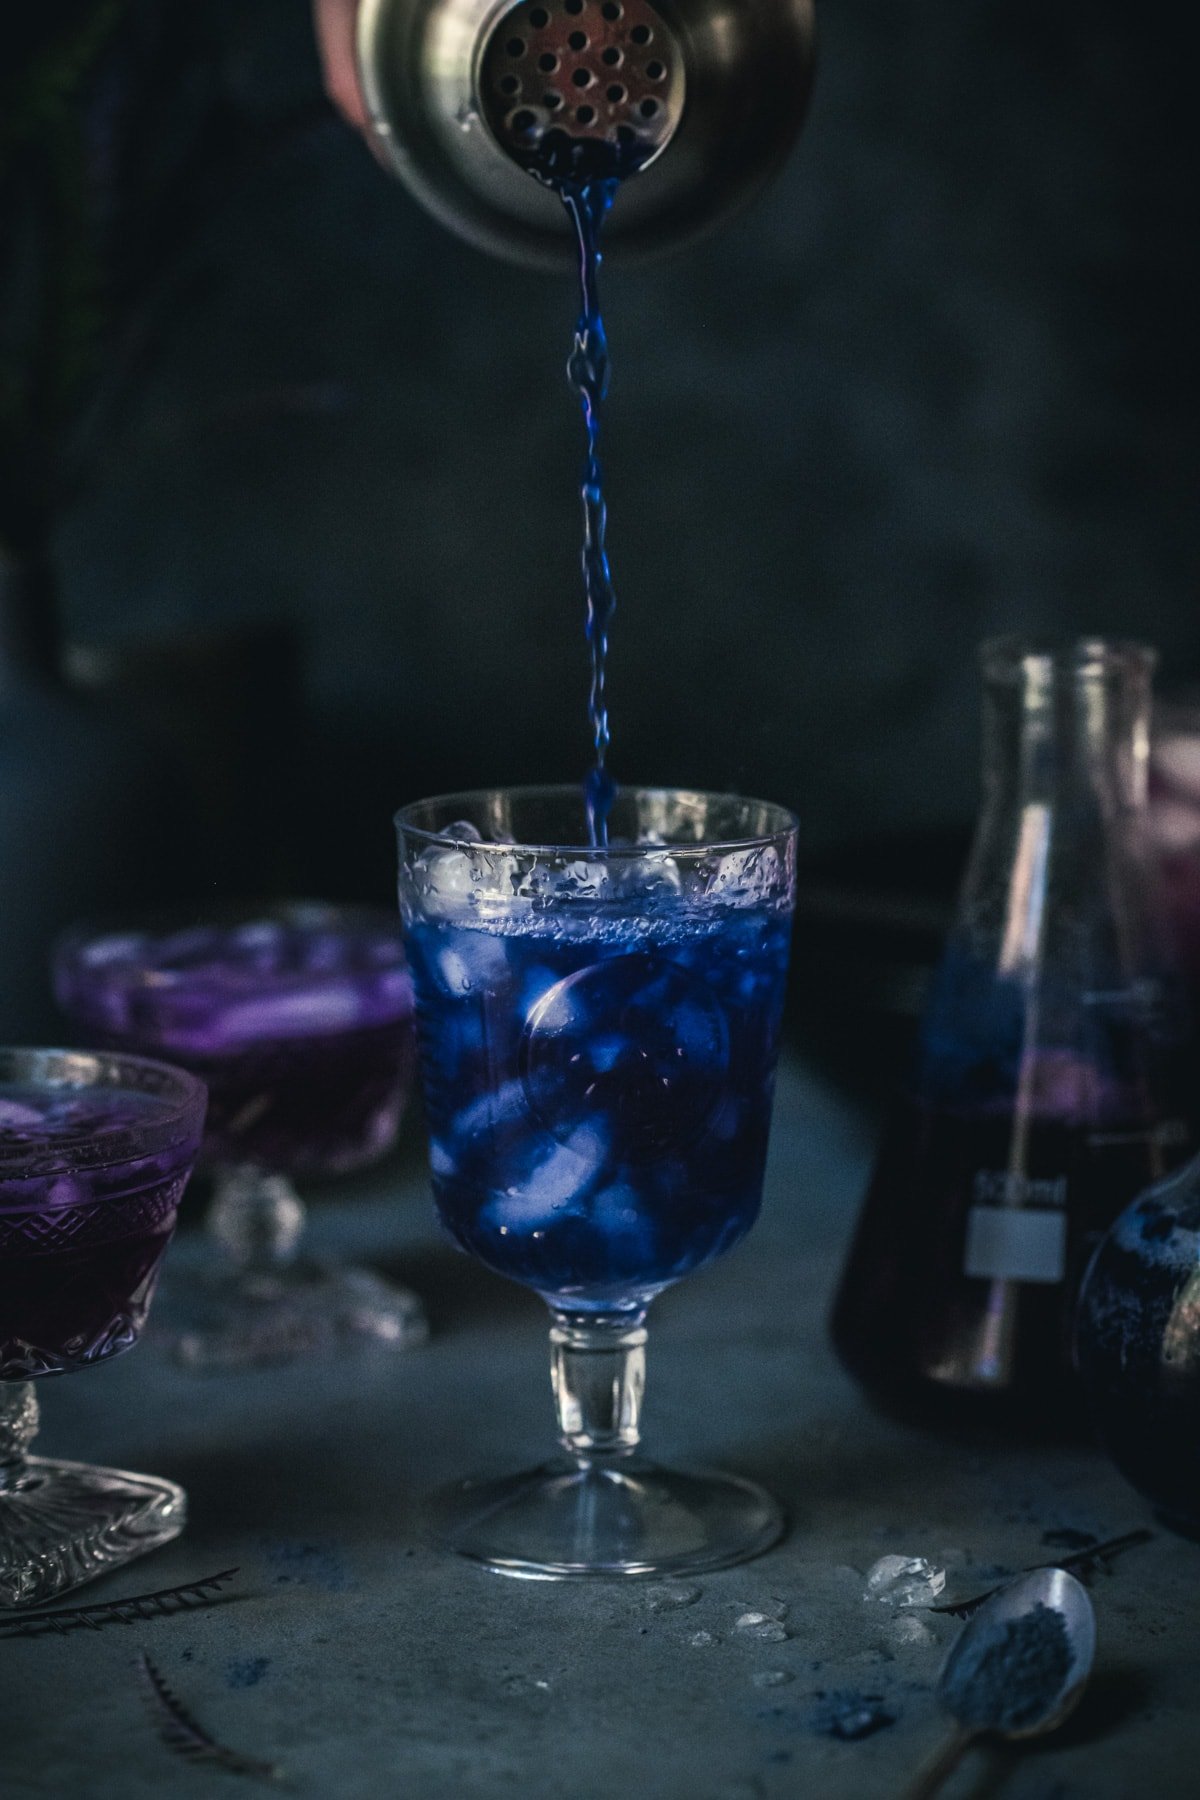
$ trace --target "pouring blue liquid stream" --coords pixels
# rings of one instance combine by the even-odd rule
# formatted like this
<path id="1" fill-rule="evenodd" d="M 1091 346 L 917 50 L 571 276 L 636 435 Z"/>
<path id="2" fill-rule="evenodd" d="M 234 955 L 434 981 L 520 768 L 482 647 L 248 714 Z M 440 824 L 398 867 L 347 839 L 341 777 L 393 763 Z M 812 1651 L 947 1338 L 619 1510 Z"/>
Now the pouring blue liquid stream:
<path id="1" fill-rule="evenodd" d="M 609 386 L 610 363 L 598 287 L 601 229 L 623 179 L 637 172 L 654 153 L 654 142 L 623 126 L 614 139 L 572 138 L 562 128 L 531 129 L 523 145 L 522 161 L 528 172 L 558 195 L 571 222 L 577 250 L 581 307 L 567 369 L 569 383 L 581 402 L 586 434 L 586 454 L 581 485 L 583 520 L 582 568 L 586 603 L 586 631 L 591 667 L 589 717 L 595 758 L 583 784 L 589 843 L 600 848 L 608 845 L 608 818 L 618 788 L 607 767 L 610 732 L 605 686 L 609 631 L 617 601 L 606 547 L 607 516 L 600 451 L 602 410 Z"/>
<path id="2" fill-rule="evenodd" d="M 575 230 L 579 261 L 581 305 L 572 352 L 567 365 L 568 378 L 581 403 L 588 443 L 581 489 L 583 520 L 582 566 L 586 603 L 586 632 L 591 662 L 589 713 L 594 749 L 594 765 L 585 779 L 584 792 L 590 843 L 597 846 L 608 845 L 608 815 L 617 790 L 605 763 L 610 739 L 606 691 L 606 669 L 609 627 L 617 603 L 606 546 L 607 513 L 600 456 L 601 413 L 609 382 L 610 364 L 598 289 L 600 228 L 617 192 L 619 177 L 607 177 L 574 187 L 562 186 L 559 192 Z"/>
<path id="3" fill-rule="evenodd" d="M 532 175 L 559 195 L 571 222 L 578 256 L 580 309 L 566 374 L 582 406 L 586 435 L 586 454 L 580 490 L 583 514 L 582 568 L 586 603 L 586 632 L 592 670 L 588 709 L 595 758 L 583 786 L 590 843 L 600 848 L 608 844 L 608 817 L 618 789 L 606 763 L 610 737 L 606 689 L 608 639 L 616 598 L 606 546 L 607 516 L 600 451 L 602 410 L 609 386 L 610 363 L 598 287 L 601 228 L 623 179 L 635 173 L 653 153 L 652 144 L 625 128 L 615 141 L 571 138 L 559 128 L 532 136 L 525 147 L 525 166 Z"/>

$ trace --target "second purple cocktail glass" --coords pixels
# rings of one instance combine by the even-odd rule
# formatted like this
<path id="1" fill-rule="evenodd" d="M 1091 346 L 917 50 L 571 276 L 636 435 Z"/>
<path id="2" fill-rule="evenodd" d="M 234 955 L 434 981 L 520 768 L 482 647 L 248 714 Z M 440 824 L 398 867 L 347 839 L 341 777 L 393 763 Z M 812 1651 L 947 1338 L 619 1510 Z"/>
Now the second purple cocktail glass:
<path id="1" fill-rule="evenodd" d="M 411 986 L 395 920 L 373 909 L 289 903 L 193 923 L 77 930 L 59 946 L 55 966 L 56 995 L 67 1014 L 99 1043 L 155 1053 L 202 1076 L 211 1096 L 203 1157 L 217 1172 L 208 1228 L 222 1254 L 194 1286 L 176 1342 L 181 1359 L 195 1366 L 228 1366 L 282 1359 L 355 1339 L 404 1348 L 428 1335 L 416 1296 L 365 1270 L 315 1262 L 300 1253 L 305 1211 L 292 1179 L 335 1175 L 368 1165 L 393 1147 L 409 1091 L 413 1063 Z"/>

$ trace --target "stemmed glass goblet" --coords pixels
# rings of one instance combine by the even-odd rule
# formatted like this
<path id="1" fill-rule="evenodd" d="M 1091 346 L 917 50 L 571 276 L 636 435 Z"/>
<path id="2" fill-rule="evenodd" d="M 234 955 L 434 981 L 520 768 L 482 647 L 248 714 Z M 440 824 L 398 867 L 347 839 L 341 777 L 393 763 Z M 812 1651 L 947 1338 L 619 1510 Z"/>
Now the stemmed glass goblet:
<path id="1" fill-rule="evenodd" d="M 735 1563 L 770 1546 L 784 1527 L 778 1504 L 757 1485 L 735 1476 L 662 1469 L 640 1455 L 646 1309 L 656 1293 L 732 1248 L 752 1226 L 760 1205 L 795 888 L 795 818 L 781 807 L 735 797 L 675 790 L 624 789 L 613 808 L 607 847 L 589 847 L 581 792 L 566 787 L 472 792 L 416 803 L 398 813 L 401 909 L 415 988 L 434 1193 L 443 1224 L 469 1254 L 540 1293 L 551 1309 L 552 1375 L 563 1460 L 527 1474 L 462 1483 L 434 1502 L 433 1527 L 443 1544 L 502 1573 L 540 1577 L 685 1573 Z"/>
<path id="2" fill-rule="evenodd" d="M 182 1072 L 142 1058 L 71 1051 L 0 1049 L 0 1601 L 14 1606 L 44 1601 L 175 1538 L 185 1525 L 184 1491 L 167 1480 L 27 1454 L 39 1422 L 34 1380 L 85 1369 L 130 1349 L 140 1334 L 201 1137 L 206 1095 L 201 1082 Z"/>
<path id="3" fill-rule="evenodd" d="M 172 1274 L 167 1311 L 184 1317 L 174 1336 L 177 1355 L 190 1366 L 219 1368 L 281 1360 L 355 1342 L 399 1349 L 425 1340 L 428 1328 L 417 1296 L 367 1270 L 313 1259 L 301 1253 L 305 1211 L 293 1179 L 341 1174 L 367 1166 L 392 1149 L 407 1099 L 412 1075 L 412 992 L 395 915 L 368 907 L 285 902 L 102 927 L 80 926 L 57 945 L 54 972 L 56 995 L 66 1014 L 95 1041 L 166 1057 L 203 1078 L 211 1096 L 202 1158 L 216 1172 L 207 1230 L 218 1252 L 190 1284 Z"/>

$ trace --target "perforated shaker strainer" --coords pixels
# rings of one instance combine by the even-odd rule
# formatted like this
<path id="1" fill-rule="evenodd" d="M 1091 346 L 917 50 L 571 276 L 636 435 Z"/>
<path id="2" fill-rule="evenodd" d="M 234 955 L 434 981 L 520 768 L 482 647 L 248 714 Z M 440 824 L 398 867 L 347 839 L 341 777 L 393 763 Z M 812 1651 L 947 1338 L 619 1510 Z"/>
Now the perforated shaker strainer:
<path id="1" fill-rule="evenodd" d="M 359 16 L 359 60 L 372 122 L 393 168 L 435 217 L 482 248 L 521 261 L 562 267 L 571 252 L 562 204 L 526 172 L 548 133 L 558 133 L 574 147 L 621 145 L 625 168 L 637 167 L 605 229 L 609 249 L 656 252 L 699 234 L 744 203 L 789 150 L 806 114 L 813 71 L 813 0 L 531 0 L 507 6 L 491 0 L 363 0 Z"/>
<path id="2" fill-rule="evenodd" d="M 668 144 L 684 112 L 686 82 L 683 49 L 667 24 L 646 0 L 522 0 L 498 19 L 483 46 L 478 72 L 482 115 L 499 143 L 516 160 L 528 166 L 538 157 L 548 133 L 597 152 L 605 145 L 631 168 L 644 169 Z"/>

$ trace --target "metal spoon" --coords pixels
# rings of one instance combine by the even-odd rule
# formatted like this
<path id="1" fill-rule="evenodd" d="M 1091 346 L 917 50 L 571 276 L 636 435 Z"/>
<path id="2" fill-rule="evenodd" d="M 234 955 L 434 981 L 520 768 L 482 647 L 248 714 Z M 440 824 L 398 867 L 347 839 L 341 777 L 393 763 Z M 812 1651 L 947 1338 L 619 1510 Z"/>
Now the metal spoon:
<path id="1" fill-rule="evenodd" d="M 928 1800 L 956 1767 L 967 1749 L 985 1734 L 1016 1741 L 1055 1730 L 1076 1706 L 1091 1671 L 1095 1652 L 1095 1618 L 1090 1598 L 1080 1582 L 1060 1567 L 1032 1571 L 1012 1581 L 995 1593 L 970 1620 L 950 1651 L 940 1677 L 937 1692 L 940 1705 L 956 1722 L 954 1731 L 921 1768 L 904 1794 L 904 1800 Z M 1066 1639 L 1066 1662 L 1043 1658 L 1048 1670 L 1040 1674 L 1042 1686 L 1019 1707 L 1015 1703 L 1013 1681 L 1002 1679 L 1008 1657 L 1014 1674 L 1019 1656 L 1012 1627 L 1024 1623 L 1026 1632 L 1038 1606 L 1060 1614 Z M 982 1681 L 980 1660 L 991 1648 L 990 1679 Z"/>

